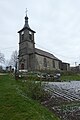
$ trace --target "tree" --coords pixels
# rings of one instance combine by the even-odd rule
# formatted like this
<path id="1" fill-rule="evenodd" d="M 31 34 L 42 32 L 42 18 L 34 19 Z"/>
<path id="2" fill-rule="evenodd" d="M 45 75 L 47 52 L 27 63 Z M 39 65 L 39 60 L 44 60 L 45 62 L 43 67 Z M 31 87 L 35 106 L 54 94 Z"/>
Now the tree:
<path id="1" fill-rule="evenodd" d="M 5 61 L 4 54 L 0 52 L 0 63 L 4 63 Z"/>
<path id="2" fill-rule="evenodd" d="M 11 58 L 9 64 L 13 66 L 14 67 L 15 67 L 17 62 L 18 54 L 17 50 L 15 50 L 15 52 L 14 50 L 11 56 Z"/>

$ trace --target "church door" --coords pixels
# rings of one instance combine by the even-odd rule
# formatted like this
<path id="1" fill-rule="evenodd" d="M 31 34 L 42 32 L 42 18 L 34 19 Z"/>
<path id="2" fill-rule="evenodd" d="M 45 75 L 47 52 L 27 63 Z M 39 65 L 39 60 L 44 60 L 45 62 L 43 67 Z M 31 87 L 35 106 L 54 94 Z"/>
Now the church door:
<path id="1" fill-rule="evenodd" d="M 24 68 L 24 64 L 22 62 L 21 66 L 21 70 L 25 69 Z"/>

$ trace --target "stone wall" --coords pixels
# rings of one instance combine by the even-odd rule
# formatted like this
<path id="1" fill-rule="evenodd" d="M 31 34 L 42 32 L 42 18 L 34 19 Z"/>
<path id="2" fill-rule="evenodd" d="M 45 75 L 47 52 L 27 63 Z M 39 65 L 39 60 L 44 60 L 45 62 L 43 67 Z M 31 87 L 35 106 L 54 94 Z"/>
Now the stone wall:
<path id="1" fill-rule="evenodd" d="M 36 54 L 35 55 L 35 67 L 36 65 L 35 69 L 38 70 L 57 70 L 55 69 L 59 70 L 59 61 L 55 60 L 54 59 L 55 68 L 53 65 L 53 59 L 43 56 Z M 45 68 L 44 63 L 44 58 L 46 58 L 47 66 Z"/>

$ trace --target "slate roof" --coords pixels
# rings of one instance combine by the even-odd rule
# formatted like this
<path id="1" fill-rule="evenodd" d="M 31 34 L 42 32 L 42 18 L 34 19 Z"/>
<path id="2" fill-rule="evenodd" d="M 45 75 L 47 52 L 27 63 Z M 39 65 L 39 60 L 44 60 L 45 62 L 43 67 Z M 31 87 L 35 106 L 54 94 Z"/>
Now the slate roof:
<path id="1" fill-rule="evenodd" d="M 40 55 L 43 56 L 53 59 L 61 61 L 59 59 L 52 54 L 48 52 L 44 51 L 40 49 L 35 48 L 35 53 Z"/>
<path id="2" fill-rule="evenodd" d="M 35 33 L 37 33 L 31 29 L 27 27 L 23 27 L 22 29 L 17 32 L 19 33 L 25 30 L 26 29 L 27 29 L 32 32 Z"/>
<path id="3" fill-rule="evenodd" d="M 17 32 L 19 33 L 25 30 L 26 29 L 27 29 L 32 32 L 35 33 L 35 31 L 34 31 L 29 27 L 27 14 L 26 13 L 25 20 L 25 24 L 23 28 L 19 31 Z"/>

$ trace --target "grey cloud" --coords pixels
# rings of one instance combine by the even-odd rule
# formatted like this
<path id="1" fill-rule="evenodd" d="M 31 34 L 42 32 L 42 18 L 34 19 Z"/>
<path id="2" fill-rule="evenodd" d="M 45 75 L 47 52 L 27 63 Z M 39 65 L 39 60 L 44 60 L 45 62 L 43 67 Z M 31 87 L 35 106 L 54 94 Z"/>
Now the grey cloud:
<path id="1" fill-rule="evenodd" d="M 78 0 L 39 0 L 41 1 L 35 0 L 27 0 L 22 1 L 18 0 L 1 0 L 0 3 L 0 16 L 1 14 L 0 21 L 1 25 L 0 26 L 0 48 L 8 47 L 18 45 L 18 36 L 17 31 L 22 28 L 24 24 L 25 9 L 27 6 L 28 10 L 29 22 L 31 28 L 36 31 L 35 40 L 39 45 L 45 47 L 42 49 L 47 49 L 52 52 L 58 57 L 64 61 L 68 61 L 72 64 L 75 62 L 73 61 L 78 61 L 78 63 L 80 63 L 78 57 L 79 59 L 80 54 L 79 53 L 80 49 L 79 45 L 80 37 L 80 1 Z M 9 59 L 10 55 L 10 54 L 4 51 L 4 53 Z M 10 44 L 8 44 L 4 45 L 5 41 Z"/>

